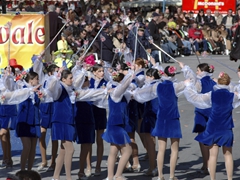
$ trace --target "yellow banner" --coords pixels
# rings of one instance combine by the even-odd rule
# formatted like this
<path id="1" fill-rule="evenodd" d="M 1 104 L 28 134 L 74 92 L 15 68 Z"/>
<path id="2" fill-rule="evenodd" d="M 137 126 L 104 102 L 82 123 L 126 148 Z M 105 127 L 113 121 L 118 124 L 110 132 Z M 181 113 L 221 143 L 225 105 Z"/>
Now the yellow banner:
<path id="1" fill-rule="evenodd" d="M 8 64 L 8 53 L 10 49 L 10 59 L 16 59 L 18 64 L 22 65 L 26 70 L 32 66 L 31 56 L 40 54 L 44 50 L 45 44 L 45 31 L 44 24 L 45 20 L 44 15 L 36 14 L 25 14 L 23 15 L 1 15 L 0 18 L 1 19 L 0 24 L 0 68 L 5 68 Z M 9 28 L 8 24 L 11 24 L 10 28 Z M 9 45 L 10 42 L 10 47 Z"/>

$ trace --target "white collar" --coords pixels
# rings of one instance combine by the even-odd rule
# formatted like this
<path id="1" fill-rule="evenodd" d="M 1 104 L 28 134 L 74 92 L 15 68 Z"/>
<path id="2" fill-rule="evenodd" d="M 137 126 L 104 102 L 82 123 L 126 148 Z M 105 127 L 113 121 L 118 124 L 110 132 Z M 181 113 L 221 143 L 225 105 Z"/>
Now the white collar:
<path id="1" fill-rule="evenodd" d="M 230 89 L 229 85 L 223 85 L 217 84 L 213 87 L 214 91 L 215 91 L 219 89 L 225 89 L 230 90 Z"/>
<path id="2" fill-rule="evenodd" d="M 177 80 L 175 76 L 174 77 L 166 76 L 162 76 L 161 78 L 163 81 L 168 80 L 169 81 L 176 82 Z"/>
<path id="3" fill-rule="evenodd" d="M 205 78 L 203 77 L 210 76 L 211 78 L 212 74 L 213 73 L 207 73 L 209 72 L 202 71 L 201 73 L 197 75 L 197 78 L 200 79 Z"/>

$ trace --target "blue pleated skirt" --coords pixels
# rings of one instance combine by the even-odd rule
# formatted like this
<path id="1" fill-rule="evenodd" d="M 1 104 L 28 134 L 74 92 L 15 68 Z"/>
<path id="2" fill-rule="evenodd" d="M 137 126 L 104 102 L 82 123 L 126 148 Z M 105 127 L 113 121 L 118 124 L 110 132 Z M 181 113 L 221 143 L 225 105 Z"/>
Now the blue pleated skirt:
<path id="1" fill-rule="evenodd" d="M 109 143 L 118 145 L 122 145 L 127 144 L 131 142 L 129 137 L 126 131 L 122 126 L 114 125 L 107 125 L 107 128 L 105 132 L 104 132 L 102 136 L 103 140 L 104 140 Z"/>
<path id="2" fill-rule="evenodd" d="M 209 132 L 211 131 L 206 130 L 202 133 L 197 136 L 196 136 L 195 140 L 196 140 L 208 146 L 210 146 L 216 144 L 219 146 L 233 147 L 233 142 L 234 136 L 232 131 L 231 129 L 229 130 L 219 130 L 214 132 L 214 131 Z"/>
<path id="3" fill-rule="evenodd" d="M 192 132 L 196 133 L 200 133 L 204 131 L 205 130 L 208 119 L 208 117 L 201 113 L 197 111 L 195 111 L 195 115 L 194 122 L 193 130 Z"/>
<path id="4" fill-rule="evenodd" d="M 0 130 L 1 128 L 6 129 L 15 130 L 16 128 L 16 126 L 17 116 L 0 116 Z"/>
<path id="5" fill-rule="evenodd" d="M 157 119 L 155 127 L 152 132 L 152 136 L 160 137 L 165 138 L 182 138 L 181 126 L 180 123 L 179 119 L 165 119 L 163 120 Z"/>
<path id="6" fill-rule="evenodd" d="M 35 137 L 39 138 L 41 136 L 41 132 L 40 125 L 30 125 L 25 122 L 18 122 L 16 126 L 16 136 L 19 137 L 28 137 L 32 138 Z"/>
<path id="7" fill-rule="evenodd" d="M 76 131 L 75 126 L 70 124 L 56 123 L 52 123 L 52 140 L 62 140 L 71 141 L 75 141 L 76 137 Z"/>
<path id="8" fill-rule="evenodd" d="M 41 112 L 40 114 L 41 116 L 41 120 L 40 121 L 41 127 L 45 128 L 46 129 L 51 128 L 51 124 L 52 114 L 45 113 Z"/>

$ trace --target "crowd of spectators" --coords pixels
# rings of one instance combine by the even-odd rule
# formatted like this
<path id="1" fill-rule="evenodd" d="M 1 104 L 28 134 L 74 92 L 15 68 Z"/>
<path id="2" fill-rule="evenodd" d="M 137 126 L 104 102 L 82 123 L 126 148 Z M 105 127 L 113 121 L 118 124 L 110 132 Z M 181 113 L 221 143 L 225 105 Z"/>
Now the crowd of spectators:
<path id="1" fill-rule="evenodd" d="M 218 10 L 211 12 L 211 10 L 200 10 L 196 16 L 191 12 L 182 12 L 181 7 L 173 6 L 168 6 L 163 13 L 159 7 L 153 8 L 139 7 L 141 8 L 119 8 L 118 1 L 104 0 L 97 1 L 92 0 L 88 1 L 83 1 L 66 3 L 63 1 L 52 4 L 43 3 L 37 1 L 27 5 L 22 1 L 12 11 L 20 11 L 38 12 L 40 11 L 44 13 L 51 12 L 54 16 L 51 22 L 56 22 L 54 26 L 50 24 L 50 30 L 53 31 L 50 35 L 50 41 L 68 19 L 70 22 L 63 31 L 69 46 L 75 53 L 83 46 L 86 41 L 91 42 L 98 33 L 101 28 L 103 21 L 107 21 L 107 23 L 94 43 L 90 51 L 98 54 L 98 58 L 111 63 L 117 50 L 118 55 L 124 54 L 127 58 L 140 57 L 146 58 L 150 53 L 158 61 L 169 62 L 169 58 L 162 53 L 160 58 L 159 49 L 152 45 L 150 40 L 160 47 L 172 56 L 185 56 L 193 54 L 201 55 L 216 54 L 227 54 L 231 51 L 232 41 L 240 19 L 240 8 L 235 12 L 229 9 L 227 15 L 220 14 Z M 51 47 L 51 52 L 57 51 L 57 41 Z M 135 43 L 136 37 L 136 33 L 138 38 L 137 43 Z M 58 40 L 62 39 L 59 36 Z"/>

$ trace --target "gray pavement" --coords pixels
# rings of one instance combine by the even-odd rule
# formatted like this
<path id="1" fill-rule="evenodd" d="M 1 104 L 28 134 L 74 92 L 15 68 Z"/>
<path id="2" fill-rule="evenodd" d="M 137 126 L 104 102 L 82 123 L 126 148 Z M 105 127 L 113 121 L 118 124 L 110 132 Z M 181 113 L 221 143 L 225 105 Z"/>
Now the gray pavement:
<path id="1" fill-rule="evenodd" d="M 186 101 L 185 97 L 181 96 L 179 99 L 179 110 L 181 115 L 180 122 L 181 120 L 182 131 L 183 137 L 180 142 L 179 154 L 178 163 L 176 169 L 176 178 L 184 180 L 206 180 L 211 178 L 207 175 L 203 175 L 198 172 L 202 165 L 202 162 L 198 143 L 193 138 L 197 135 L 192 133 L 193 122 L 194 114 L 194 107 Z M 201 62 L 206 62 L 214 65 L 215 67 L 214 77 L 218 76 L 219 72 L 223 71 L 229 74 L 233 81 L 231 82 L 238 83 L 238 78 L 236 72 L 239 63 L 234 62 L 230 61 L 228 56 L 213 55 L 214 56 L 202 57 L 200 59 Z M 234 175 L 233 179 L 238 180 L 240 179 L 240 153 L 239 149 L 240 147 L 240 143 L 238 138 L 240 138 L 240 122 L 239 124 L 240 116 L 240 109 L 238 108 L 233 111 L 233 115 L 235 124 L 234 133 L 235 139 L 233 147 L 234 169 Z M 218 158 L 217 169 L 217 180 L 223 180 L 227 179 L 225 169 L 224 158 L 220 149 Z M 107 167 L 106 163 L 109 152 L 109 144 L 105 144 L 104 156 L 102 163 L 102 172 L 101 176 L 95 177 L 93 176 L 88 179 L 90 180 L 100 180 L 106 178 L 107 172 Z M 13 157 L 14 163 L 14 167 L 11 169 L 0 169 L 0 180 L 6 179 L 7 173 L 13 173 L 19 170 L 20 164 L 20 160 L 19 155 Z M 78 159 L 80 151 L 80 145 L 74 144 L 75 148 L 74 158 L 73 156 L 72 176 L 73 180 L 78 179 L 77 174 L 79 167 Z M 158 177 L 149 177 L 143 176 L 142 172 L 138 173 L 124 173 L 124 176 L 130 180 L 149 180 L 151 179 L 156 180 Z M 191 67 L 195 70 L 198 63 L 196 58 L 193 54 L 192 56 L 177 58 L 178 60 L 183 62 Z M 169 161 L 170 155 L 169 142 L 167 148 L 165 155 L 165 164 L 164 169 L 165 179 L 169 179 Z M 40 173 L 43 180 L 49 180 L 52 178 L 53 172 L 48 172 L 42 171 Z M 139 139 L 139 135 L 136 135 L 139 148 L 139 156 L 141 157 L 145 155 L 145 151 Z M 92 168 L 93 173 L 96 161 L 96 146 L 94 143 L 93 147 Z M 141 170 L 148 169 L 148 161 L 140 161 L 141 165 Z M 40 156 L 36 156 L 36 160 L 34 166 L 35 170 L 41 162 Z M 181 73 L 177 75 L 178 80 L 184 80 L 183 76 Z M 50 155 L 51 147 L 51 142 L 48 145 L 48 155 Z M 64 172 L 64 168 L 61 175 L 61 180 L 65 179 Z M 175 62 L 173 65 L 177 66 L 180 71 L 180 69 Z M 170 64 L 163 64 L 164 67 Z M 50 159 L 50 156 L 47 157 Z"/>

